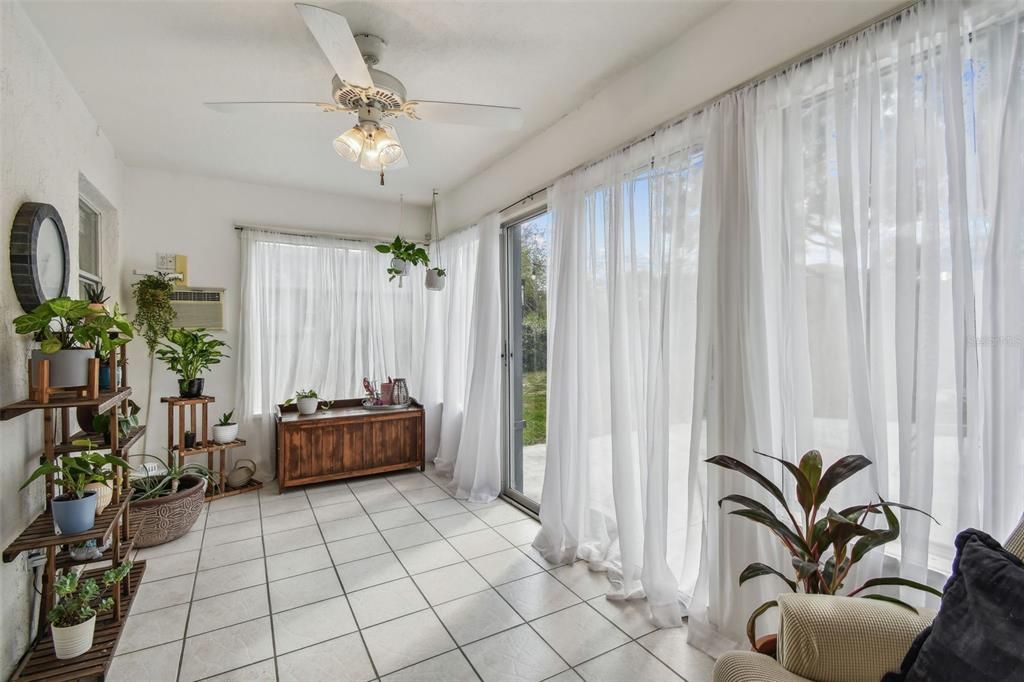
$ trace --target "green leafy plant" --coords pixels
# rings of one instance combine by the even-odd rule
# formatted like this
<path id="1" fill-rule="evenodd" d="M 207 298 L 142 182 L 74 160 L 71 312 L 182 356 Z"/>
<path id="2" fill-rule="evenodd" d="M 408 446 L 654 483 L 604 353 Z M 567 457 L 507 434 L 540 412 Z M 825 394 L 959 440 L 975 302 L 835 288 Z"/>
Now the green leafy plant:
<path id="1" fill-rule="evenodd" d="M 136 308 L 136 312 L 132 324 L 145 341 L 150 354 L 154 353 L 159 343 L 171 330 L 176 314 L 171 304 L 171 295 L 174 290 L 174 285 L 164 272 L 144 275 L 139 281 L 132 283 L 132 293 Z"/>
<path id="2" fill-rule="evenodd" d="M 233 421 L 233 410 L 226 413 L 222 414 L 217 424 L 221 426 L 227 426 L 232 425 L 236 422 Z"/>
<path id="3" fill-rule="evenodd" d="M 100 283 L 85 282 L 82 284 L 86 299 L 90 304 L 101 305 L 105 304 L 109 297 L 106 296 L 105 287 Z"/>
<path id="4" fill-rule="evenodd" d="M 318 408 L 324 410 L 329 409 L 333 404 L 333 400 L 329 401 L 321 399 L 317 392 L 312 389 L 307 389 L 303 390 L 297 390 L 293 397 L 285 400 L 282 404 L 284 406 L 288 406 L 293 404 L 302 399 L 314 399 L 318 400 Z"/>
<path id="5" fill-rule="evenodd" d="M 41 304 L 30 312 L 14 319 L 15 331 L 19 334 L 33 334 L 43 352 L 52 354 L 62 350 L 93 348 L 105 356 L 113 349 L 129 342 L 133 336 L 131 324 L 121 314 L 116 305 L 112 313 L 105 310 L 99 312 L 90 307 L 89 301 L 58 297 Z"/>
<path id="6" fill-rule="evenodd" d="M 115 480 L 117 473 L 115 467 L 129 468 L 128 462 L 116 455 L 90 451 L 86 451 L 73 455 L 63 455 L 54 462 L 43 461 L 18 489 L 23 489 L 40 477 L 51 474 L 56 485 L 60 486 L 64 499 L 79 499 L 83 497 L 87 486 L 93 483 L 103 483 L 109 485 L 109 481 Z M 72 444 L 82 446 L 93 446 L 90 440 L 75 440 Z"/>
<path id="7" fill-rule="evenodd" d="M 141 411 L 141 407 L 131 399 L 125 402 L 128 409 L 126 413 L 118 413 L 118 421 L 119 437 L 123 438 L 129 435 L 139 424 L 139 415 Z M 92 425 L 93 432 L 103 434 L 109 438 L 111 411 L 93 416 Z"/>
<path id="8" fill-rule="evenodd" d="M 109 588 L 121 582 L 129 573 L 133 565 L 130 560 L 125 560 L 121 565 L 103 572 L 102 587 L 92 578 L 81 580 L 78 573 L 71 571 L 64 573 L 54 582 L 54 589 L 58 601 L 48 613 L 47 617 L 50 623 L 56 627 L 71 627 L 85 622 L 100 613 L 110 611 L 114 605 L 114 599 L 110 597 L 102 597 L 102 589 Z"/>
<path id="9" fill-rule="evenodd" d="M 216 488 L 218 479 L 217 475 L 206 466 L 196 463 L 191 463 L 180 465 L 174 462 L 168 464 L 163 460 L 152 455 L 142 455 L 142 459 L 151 459 L 160 463 L 164 468 L 163 472 L 156 475 L 133 478 L 131 484 L 133 492 L 132 500 L 141 500 L 152 499 L 169 495 L 178 492 L 182 477 L 192 477 L 204 480 L 208 483 L 208 489 Z"/>
<path id="10" fill-rule="evenodd" d="M 225 343 L 203 329 L 188 330 L 181 328 L 167 331 L 167 341 L 159 342 L 155 352 L 156 356 L 166 364 L 171 371 L 183 381 L 190 381 L 199 377 L 202 372 L 219 363 L 224 358 L 230 357 L 220 349 L 230 348 Z"/>
<path id="11" fill-rule="evenodd" d="M 379 244 L 374 247 L 379 253 L 389 254 L 394 258 L 413 265 L 429 265 L 429 255 L 425 249 L 410 241 L 405 240 L 397 235 L 393 242 L 386 244 Z M 389 277 L 389 281 L 402 274 L 400 269 L 389 266 L 387 270 Z"/>
<path id="12" fill-rule="evenodd" d="M 446 275 L 446 269 L 439 267 L 434 267 L 436 268 L 431 268 L 429 269 L 435 272 L 440 276 L 443 277 L 447 276 Z"/>
<path id="13" fill-rule="evenodd" d="M 781 541 L 790 555 L 794 574 L 792 580 L 779 570 L 760 562 L 750 563 L 739 575 L 739 585 L 758 577 L 769 575 L 779 577 L 791 590 L 815 594 L 839 594 L 851 570 L 868 552 L 898 538 L 901 526 L 893 508 L 910 510 L 934 518 L 919 509 L 879 498 L 877 502 L 855 505 L 837 511 L 825 505 L 831 492 L 845 480 L 871 465 L 871 461 L 862 455 L 843 456 L 824 471 L 819 451 L 811 450 L 797 464 L 759 452 L 757 454 L 780 463 L 796 482 L 796 497 L 802 517 L 802 523 L 792 511 L 781 489 L 754 468 L 733 457 L 721 455 L 710 458 L 707 462 L 742 474 L 770 493 L 785 513 L 786 521 L 780 520 L 768 506 L 747 496 L 736 494 L 728 495 L 719 500 L 719 505 L 729 502 L 740 506 L 729 513 L 765 526 Z M 848 596 L 856 596 L 895 603 L 914 611 L 911 606 L 900 600 L 883 594 L 860 594 L 866 589 L 888 586 L 904 586 L 941 596 L 941 592 L 927 585 L 899 577 L 871 578 L 848 592 Z M 772 599 L 754 610 L 747 623 L 748 640 L 754 645 L 756 619 L 778 603 Z M 875 529 L 864 525 L 869 516 L 878 514 L 884 517 L 887 527 Z"/>

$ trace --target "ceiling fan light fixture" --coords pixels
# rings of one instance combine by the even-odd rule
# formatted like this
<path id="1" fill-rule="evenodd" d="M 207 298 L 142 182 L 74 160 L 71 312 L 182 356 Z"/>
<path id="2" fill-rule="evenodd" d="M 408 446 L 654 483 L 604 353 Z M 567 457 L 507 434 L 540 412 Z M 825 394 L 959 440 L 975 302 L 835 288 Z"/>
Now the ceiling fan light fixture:
<path id="1" fill-rule="evenodd" d="M 382 165 L 387 166 L 398 163 L 404 155 L 404 151 L 402 147 L 396 131 L 392 126 L 382 126 L 374 136 L 374 142 L 376 149 L 377 155 Z"/>
<path id="2" fill-rule="evenodd" d="M 367 138 L 361 127 L 357 126 L 350 129 L 335 139 L 333 143 L 334 148 L 338 155 L 351 162 L 355 162 L 359 160 L 367 144 Z"/>

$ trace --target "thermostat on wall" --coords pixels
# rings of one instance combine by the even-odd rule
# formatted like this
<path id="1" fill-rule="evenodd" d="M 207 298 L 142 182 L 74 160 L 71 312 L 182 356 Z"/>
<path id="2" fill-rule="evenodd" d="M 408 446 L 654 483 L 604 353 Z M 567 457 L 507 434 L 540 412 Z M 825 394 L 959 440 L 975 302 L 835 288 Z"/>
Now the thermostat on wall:
<path id="1" fill-rule="evenodd" d="M 187 286 L 188 282 L 187 277 L 187 256 L 175 254 L 157 254 L 157 263 L 156 267 L 157 271 L 163 272 L 169 274 L 176 274 L 180 277 L 176 279 L 177 286 Z"/>

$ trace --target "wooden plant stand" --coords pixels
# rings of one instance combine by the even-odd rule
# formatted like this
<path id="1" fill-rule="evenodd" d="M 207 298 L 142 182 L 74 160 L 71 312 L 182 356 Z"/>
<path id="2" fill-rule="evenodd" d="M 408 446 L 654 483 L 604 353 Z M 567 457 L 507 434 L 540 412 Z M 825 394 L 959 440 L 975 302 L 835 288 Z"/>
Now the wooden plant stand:
<path id="1" fill-rule="evenodd" d="M 168 464 L 173 465 L 176 456 L 178 466 L 183 466 L 187 456 L 206 454 L 207 460 L 206 467 L 217 474 L 217 485 L 207 489 L 206 500 L 211 500 L 253 491 L 262 488 L 262 483 L 254 478 L 240 488 L 228 487 L 226 467 L 228 450 L 247 445 L 244 439 L 236 439 L 228 443 L 215 443 L 209 436 L 209 405 L 216 401 L 213 396 L 201 396 L 194 398 L 184 398 L 176 396 L 161 397 L 161 402 L 168 404 L 168 436 L 167 440 Z M 193 432 L 196 437 L 194 447 L 184 448 L 186 430 Z M 215 468 L 215 454 L 217 459 Z"/>
<path id="2" fill-rule="evenodd" d="M 52 500 L 58 493 L 52 476 L 46 476 L 46 508 L 2 553 L 3 562 L 10 562 L 23 552 L 42 549 L 46 553 L 38 631 L 33 643 L 12 676 L 11 680 L 45 680 L 53 682 L 105 675 L 145 568 L 145 562 L 138 562 L 124 580 L 110 591 L 115 603 L 113 611 L 98 618 L 93 648 L 81 656 L 63 661 L 55 658 L 47 616 L 56 602 L 54 587 L 58 572 L 86 564 L 101 566 L 84 572 L 83 577 L 96 577 L 130 557 L 140 525 L 130 515 L 131 491 L 128 472 L 117 466 L 111 502 L 89 531 L 71 536 L 57 534 L 52 514 Z M 123 345 L 119 354 L 116 349 L 109 356 L 111 388 L 105 391 L 98 390 L 99 359 L 90 361 L 89 380 L 86 387 L 58 388 L 49 386 L 49 360 L 40 360 L 35 378 L 29 365 L 31 399 L 0 407 L 0 420 L 7 420 L 40 409 L 43 417 L 43 450 L 41 459 L 53 463 L 59 457 L 91 449 L 109 449 L 123 458 L 146 430 L 144 426 L 137 427 L 121 442 L 119 438 L 118 413 L 128 414 L 126 402 L 133 392 L 127 385 L 127 360 Z M 103 437 L 72 430 L 72 409 L 89 406 L 101 414 L 111 410 L 109 445 L 103 445 Z M 70 557 L 70 547 L 91 540 L 102 546 L 110 542 L 99 558 L 79 560 Z M 72 441 L 89 438 L 90 446 L 80 445 Z M 116 371 L 119 366 L 122 371 L 120 383 Z"/>

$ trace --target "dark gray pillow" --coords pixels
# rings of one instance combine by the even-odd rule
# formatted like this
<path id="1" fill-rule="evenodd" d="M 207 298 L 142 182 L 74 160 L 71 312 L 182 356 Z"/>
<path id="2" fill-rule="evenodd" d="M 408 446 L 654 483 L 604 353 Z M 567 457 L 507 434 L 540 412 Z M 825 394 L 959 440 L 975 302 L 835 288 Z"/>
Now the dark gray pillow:
<path id="1" fill-rule="evenodd" d="M 903 662 L 899 673 L 888 673 L 881 682 L 1003 682 L 1024 680 L 1024 563 L 987 534 L 973 528 L 960 533 L 956 540 L 957 553 L 950 578 L 946 584 L 939 611 L 933 623 L 918 636 Z"/>

